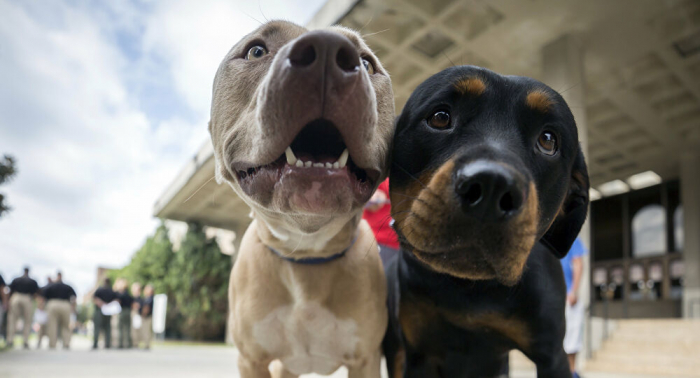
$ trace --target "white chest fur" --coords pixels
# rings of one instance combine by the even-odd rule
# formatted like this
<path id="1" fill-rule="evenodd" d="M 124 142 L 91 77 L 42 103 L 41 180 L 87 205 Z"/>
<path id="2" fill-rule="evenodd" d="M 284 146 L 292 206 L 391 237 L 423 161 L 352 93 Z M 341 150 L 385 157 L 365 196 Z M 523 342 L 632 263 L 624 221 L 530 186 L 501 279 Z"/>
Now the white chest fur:
<path id="1" fill-rule="evenodd" d="M 350 363 L 355 355 L 356 348 L 359 341 L 357 334 L 357 324 L 351 319 L 339 319 L 329 310 L 314 302 L 299 302 L 294 304 L 280 307 L 269 313 L 265 318 L 254 324 L 253 329 L 253 335 L 256 341 L 271 355 L 280 359 L 288 371 L 296 375 L 311 373 L 330 374 L 342 365 Z"/>

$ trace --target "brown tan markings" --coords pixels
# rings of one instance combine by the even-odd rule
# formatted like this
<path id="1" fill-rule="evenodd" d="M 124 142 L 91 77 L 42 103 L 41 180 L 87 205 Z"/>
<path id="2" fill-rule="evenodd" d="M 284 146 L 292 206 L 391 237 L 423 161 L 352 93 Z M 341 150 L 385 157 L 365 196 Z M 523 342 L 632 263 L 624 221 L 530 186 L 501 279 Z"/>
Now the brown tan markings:
<path id="1" fill-rule="evenodd" d="M 487 329 L 495 332 L 512 341 L 523 351 L 528 351 L 531 343 L 531 335 L 526 323 L 522 320 L 515 317 L 493 312 L 486 312 L 477 314 L 457 313 L 436 307 L 433 303 L 423 298 L 412 296 L 401 301 L 401 305 L 399 313 L 399 319 L 404 336 L 409 345 L 416 347 L 420 345 L 422 336 L 429 333 L 427 328 L 436 326 L 443 320 L 462 329 L 477 331 L 481 329 Z M 394 366 L 402 366 L 397 364 Z"/>
<path id="2" fill-rule="evenodd" d="M 462 95 L 471 94 L 477 96 L 481 95 L 486 89 L 486 85 L 483 80 L 477 77 L 463 77 L 458 80 L 454 85 L 455 89 Z"/>
<path id="3" fill-rule="evenodd" d="M 539 219 L 539 207 L 537 191 L 534 183 L 530 183 L 528 198 L 525 202 L 525 207 L 516 217 L 509 221 L 506 229 L 501 226 L 493 226 L 494 235 L 502 235 L 501 244 L 488 246 L 480 236 L 467 234 L 472 227 L 467 223 L 456 225 L 450 219 L 458 204 L 453 191 L 452 176 L 455 164 L 452 158 L 435 171 L 428 171 L 418 177 L 419 181 L 410 182 L 405 188 L 391 188 L 392 215 L 396 222 L 396 226 L 414 249 L 414 256 L 438 271 L 458 277 L 470 279 L 487 279 L 498 278 L 503 283 L 509 285 L 515 284 L 520 277 L 530 251 L 535 241 Z M 447 257 L 443 254 L 453 249 L 452 245 L 456 232 L 461 233 L 465 238 L 461 247 L 473 250 L 489 250 L 496 255 L 471 252 L 467 255 L 459 254 Z M 457 232 L 453 227 L 462 227 Z"/>
<path id="4" fill-rule="evenodd" d="M 554 104 L 554 100 L 544 90 L 540 89 L 535 89 L 537 90 L 530 91 L 526 97 L 526 102 L 527 106 L 542 113 L 547 113 L 550 107 Z"/>
<path id="5" fill-rule="evenodd" d="M 530 345 L 531 337 L 527 324 L 523 321 L 514 317 L 508 317 L 502 314 L 493 312 L 478 314 L 471 314 L 453 313 L 445 311 L 440 311 L 447 321 L 462 328 L 473 329 L 487 328 L 500 334 L 506 338 L 513 341 L 522 351 L 528 351 Z"/>
<path id="6" fill-rule="evenodd" d="M 454 167 L 454 161 L 450 160 L 436 170 L 430 170 L 423 173 L 415 180 L 411 181 L 405 188 L 392 188 L 390 198 L 392 205 L 392 217 L 397 221 L 397 226 L 414 247 L 421 249 L 425 244 L 418 240 L 428 241 L 421 236 L 426 236 L 426 230 L 420 229 L 427 223 L 437 228 L 441 226 L 442 222 L 447 215 L 448 207 L 448 201 L 443 194 L 445 188 L 450 186 L 451 180 L 451 173 Z"/>
<path id="7" fill-rule="evenodd" d="M 397 352 L 394 357 L 394 378 L 402 378 L 404 375 L 404 367 L 406 360 L 406 353 L 405 348 L 401 347 Z"/>
<path id="8" fill-rule="evenodd" d="M 428 326 L 434 326 L 438 324 L 439 316 L 438 309 L 431 303 L 423 299 L 411 296 L 411 298 L 402 298 L 399 313 L 399 320 L 402 332 L 408 344 L 415 347 L 419 345 L 422 336 Z"/>

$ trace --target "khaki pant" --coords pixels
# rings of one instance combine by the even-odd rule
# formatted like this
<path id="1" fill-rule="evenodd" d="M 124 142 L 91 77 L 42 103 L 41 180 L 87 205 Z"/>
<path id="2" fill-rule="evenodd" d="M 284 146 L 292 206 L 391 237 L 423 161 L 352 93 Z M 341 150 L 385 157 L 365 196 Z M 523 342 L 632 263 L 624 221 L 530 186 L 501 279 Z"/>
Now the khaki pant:
<path id="1" fill-rule="evenodd" d="M 21 314 L 23 321 L 23 342 L 27 346 L 33 318 L 34 307 L 32 302 L 32 298 L 29 294 L 13 293 L 10 299 L 10 304 L 7 328 L 8 343 L 13 343 L 17 325 L 17 320 L 20 319 Z"/>
<path id="2" fill-rule="evenodd" d="M 42 324 L 39 329 L 37 339 L 37 349 L 41 347 L 41 345 L 43 337 L 47 335 L 47 328 L 46 324 Z"/>
<path id="3" fill-rule="evenodd" d="M 131 328 L 131 332 L 132 346 L 137 347 L 138 347 L 140 343 L 142 338 L 141 333 L 142 335 L 142 328 L 134 328 L 133 323 L 133 318 L 139 313 L 136 311 L 131 311 L 130 316 L 131 314 L 132 321 Z"/>
<path id="4" fill-rule="evenodd" d="M 46 308 L 48 319 L 47 330 L 49 338 L 49 347 L 53 349 L 56 347 L 59 327 L 60 328 L 62 338 L 63 348 L 69 348 L 71 337 L 70 323 L 71 305 L 69 301 L 56 299 L 52 299 L 47 302 Z"/>
<path id="5" fill-rule="evenodd" d="M 148 317 L 143 317 L 142 322 L 142 326 L 140 330 L 141 331 L 141 335 L 140 339 L 144 342 L 144 348 L 150 348 L 151 341 L 152 335 L 152 316 Z"/>

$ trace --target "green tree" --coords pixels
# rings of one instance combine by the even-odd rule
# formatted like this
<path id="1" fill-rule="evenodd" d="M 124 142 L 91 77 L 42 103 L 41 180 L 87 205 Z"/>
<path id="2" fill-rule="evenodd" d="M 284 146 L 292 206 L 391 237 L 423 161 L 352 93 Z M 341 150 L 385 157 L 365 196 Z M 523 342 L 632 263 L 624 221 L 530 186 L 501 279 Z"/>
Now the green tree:
<path id="1" fill-rule="evenodd" d="M 172 243 L 169 238 L 169 231 L 165 223 L 161 221 L 154 234 L 148 237 L 141 248 L 135 252 L 129 264 L 119 270 L 112 271 L 110 275 L 113 281 L 119 278 L 125 278 L 131 283 L 138 282 L 143 286 L 151 284 L 157 294 L 165 294 L 169 297 L 166 315 L 166 336 L 179 338 L 182 334 L 180 329 L 182 321 L 173 299 L 174 295 L 169 284 L 169 276 L 172 263 L 175 256 Z"/>
<path id="2" fill-rule="evenodd" d="M 0 185 L 10 181 L 17 173 L 16 163 L 13 157 L 8 155 L 4 155 L 4 156 L 0 161 Z M 0 217 L 11 209 L 5 202 L 5 196 L 0 192 Z"/>
<path id="3" fill-rule="evenodd" d="M 228 303 L 227 297 L 228 287 L 228 280 L 232 266 L 231 256 L 223 255 L 215 239 L 206 237 L 203 227 L 196 223 L 191 223 L 171 266 L 169 278 L 169 285 L 174 295 L 174 301 L 178 311 L 181 315 L 183 322 L 181 330 L 186 337 L 199 340 L 224 340 Z"/>
<path id="4" fill-rule="evenodd" d="M 190 223 L 178 251 L 173 253 L 173 246 L 168 235 L 168 228 L 162 222 L 152 236 L 148 237 L 144 244 L 133 256 L 129 264 L 122 269 L 111 272 L 111 278 L 126 278 L 130 283 L 135 282 L 153 285 L 156 293 L 168 295 L 168 306 L 166 316 L 166 337 L 183 338 L 200 340 L 224 340 L 228 304 L 227 295 L 228 279 L 232 266 L 231 258 L 221 253 L 219 246 L 214 239 L 207 238 L 203 227 L 196 223 Z"/>

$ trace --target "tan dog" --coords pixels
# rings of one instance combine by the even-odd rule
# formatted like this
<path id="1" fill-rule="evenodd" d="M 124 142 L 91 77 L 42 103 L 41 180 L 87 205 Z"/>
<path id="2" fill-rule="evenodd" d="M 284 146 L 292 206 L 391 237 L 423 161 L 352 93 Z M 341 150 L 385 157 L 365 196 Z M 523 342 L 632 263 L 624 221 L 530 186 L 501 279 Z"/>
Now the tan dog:
<path id="1" fill-rule="evenodd" d="M 210 129 L 215 152 L 217 181 L 227 181 L 253 210 L 254 221 L 245 233 L 231 278 L 229 292 L 234 340 L 240 351 L 239 366 L 242 377 L 270 377 L 268 365 L 277 358 L 283 363 L 285 376 L 292 377 L 308 373 L 330 374 L 342 365 L 348 366 L 350 377 L 380 377 L 380 346 L 387 322 L 385 280 L 372 230 L 361 218 L 362 209 L 381 180 L 386 177 L 389 146 L 393 131 L 394 106 L 390 78 L 379 62 L 357 33 L 341 26 L 312 32 L 288 22 L 274 21 L 262 26 L 235 45 L 221 64 L 215 78 Z"/>

